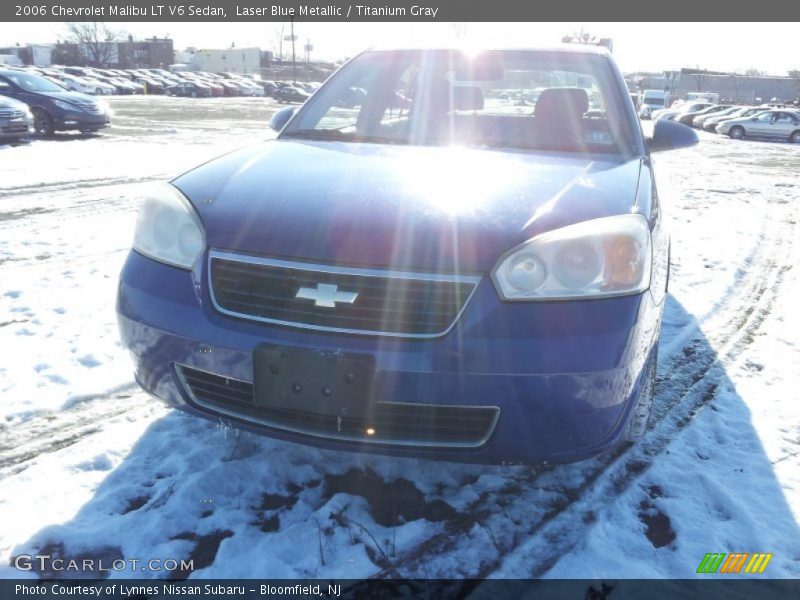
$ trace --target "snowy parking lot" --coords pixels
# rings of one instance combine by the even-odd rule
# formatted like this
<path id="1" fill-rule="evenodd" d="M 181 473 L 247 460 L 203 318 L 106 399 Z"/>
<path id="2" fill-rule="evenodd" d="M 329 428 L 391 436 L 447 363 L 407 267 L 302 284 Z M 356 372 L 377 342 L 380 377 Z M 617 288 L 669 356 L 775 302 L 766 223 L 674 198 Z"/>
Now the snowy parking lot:
<path id="1" fill-rule="evenodd" d="M 97 137 L 66 136 L 19 146 L 0 146 L 0 436 L 0 578 L 47 575 L 13 568 L 14 556 L 41 553 L 65 558 L 194 559 L 194 577 L 346 578 L 417 577 L 689 578 L 707 552 L 773 552 L 766 576 L 800 578 L 800 280 L 799 261 L 800 145 L 734 140 L 702 132 L 698 147 L 656 155 L 661 193 L 672 236 L 670 291 L 659 352 L 659 372 L 652 428 L 638 445 L 576 465 L 476 466 L 325 451 L 256 436 L 170 410 L 134 385 L 130 360 L 119 344 L 114 308 L 117 277 L 131 242 L 136 213 L 135 188 L 142 182 L 164 180 L 228 150 L 273 136 L 267 121 L 278 105 L 268 99 L 246 98 L 198 100 L 158 97 L 113 97 L 113 126 Z M 169 572 L 133 569 L 109 574 L 113 577 L 166 577 Z"/>

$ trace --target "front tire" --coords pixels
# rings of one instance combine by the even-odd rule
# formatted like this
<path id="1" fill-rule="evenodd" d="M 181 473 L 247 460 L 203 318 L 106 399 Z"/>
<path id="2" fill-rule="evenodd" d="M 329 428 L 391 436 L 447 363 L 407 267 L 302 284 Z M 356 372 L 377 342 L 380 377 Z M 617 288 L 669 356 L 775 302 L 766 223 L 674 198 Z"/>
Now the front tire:
<path id="1" fill-rule="evenodd" d="M 794 132 L 790 135 L 789 140 L 792 143 L 800 144 L 800 130 Z"/>
<path id="2" fill-rule="evenodd" d="M 645 369 L 644 378 L 643 382 L 623 435 L 623 441 L 629 443 L 634 443 L 643 437 L 646 431 L 652 409 L 656 378 L 658 349 L 657 346 L 651 351 L 651 356 Z"/>
<path id="3" fill-rule="evenodd" d="M 39 107 L 32 109 L 34 120 L 34 128 L 37 135 L 44 137 L 48 137 L 54 135 L 54 123 L 53 119 L 49 113 Z"/>
<path id="4" fill-rule="evenodd" d="M 744 128 L 740 126 L 734 126 L 729 131 L 729 137 L 733 139 L 740 139 L 744 138 L 745 134 Z"/>

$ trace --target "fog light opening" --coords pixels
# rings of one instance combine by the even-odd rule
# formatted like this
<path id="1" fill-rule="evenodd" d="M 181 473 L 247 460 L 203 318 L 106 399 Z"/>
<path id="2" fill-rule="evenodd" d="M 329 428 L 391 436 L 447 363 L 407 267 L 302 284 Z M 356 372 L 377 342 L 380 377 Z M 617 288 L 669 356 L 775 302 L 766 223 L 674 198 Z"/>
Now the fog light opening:
<path id="1" fill-rule="evenodd" d="M 365 432 L 367 436 L 374 436 L 376 432 L 376 431 L 373 427 L 370 427 L 366 428 Z"/>

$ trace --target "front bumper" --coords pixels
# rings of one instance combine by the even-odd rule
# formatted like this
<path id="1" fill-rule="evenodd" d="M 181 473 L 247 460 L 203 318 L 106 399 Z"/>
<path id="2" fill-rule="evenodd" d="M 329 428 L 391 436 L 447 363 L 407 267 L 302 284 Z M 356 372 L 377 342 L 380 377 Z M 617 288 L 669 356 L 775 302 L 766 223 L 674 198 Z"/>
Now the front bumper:
<path id="1" fill-rule="evenodd" d="M 80 111 L 62 111 L 60 114 L 54 115 L 54 129 L 57 131 L 80 130 L 98 130 L 110 126 L 110 115 L 106 113 L 92 113 Z"/>
<path id="2" fill-rule="evenodd" d="M 660 311 L 648 292 L 635 296 L 589 301 L 534 303 L 501 303 L 488 276 L 482 280 L 456 326 L 441 338 L 421 340 L 325 333 L 264 324 L 224 316 L 213 309 L 204 276 L 167 266 L 131 252 L 120 277 L 117 307 L 121 338 L 134 357 L 137 381 L 150 393 L 181 409 L 210 418 L 235 422 L 240 427 L 279 438 L 333 448 L 476 462 L 525 462 L 581 460 L 606 450 L 617 442 L 639 389 L 642 369 L 657 339 Z M 406 445 L 315 435 L 257 423 L 253 419 L 222 414 L 194 402 L 179 374 L 183 367 L 243 382 L 253 382 L 253 349 L 264 342 L 294 348 L 371 355 L 375 362 L 374 398 L 376 402 L 474 407 L 497 407 L 499 414 L 488 438 L 476 447 L 454 447 L 434 443 Z"/>
<path id="3" fill-rule="evenodd" d="M 33 125 L 31 119 L 25 119 L 17 121 L 0 120 L 0 139 L 14 139 L 27 136 L 33 133 Z"/>

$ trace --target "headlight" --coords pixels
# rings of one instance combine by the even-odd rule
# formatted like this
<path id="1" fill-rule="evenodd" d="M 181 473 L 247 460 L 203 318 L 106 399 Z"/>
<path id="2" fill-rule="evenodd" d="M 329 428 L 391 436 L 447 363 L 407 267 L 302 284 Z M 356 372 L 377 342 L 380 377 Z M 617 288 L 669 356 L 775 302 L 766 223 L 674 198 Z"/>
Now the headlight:
<path id="1" fill-rule="evenodd" d="M 73 111 L 80 110 L 77 106 L 61 100 L 54 100 L 54 104 L 58 107 L 63 110 L 69 111 Z"/>
<path id="2" fill-rule="evenodd" d="M 102 113 L 112 116 L 112 112 L 110 106 L 106 101 L 102 100 L 95 100 L 96 104 L 98 108 Z"/>
<path id="3" fill-rule="evenodd" d="M 157 261 L 183 268 L 190 269 L 205 247 L 205 238 L 203 228 L 198 216 L 184 196 L 174 186 L 167 184 L 161 184 L 149 188 L 144 196 L 137 221 L 133 244 L 134 250 Z"/>
<path id="4" fill-rule="evenodd" d="M 648 223 L 643 215 L 630 214 L 587 221 L 538 235 L 505 255 L 491 273 L 498 293 L 503 300 L 524 301 L 609 297 L 639 293 L 649 288 L 651 271 L 651 244 Z"/>

